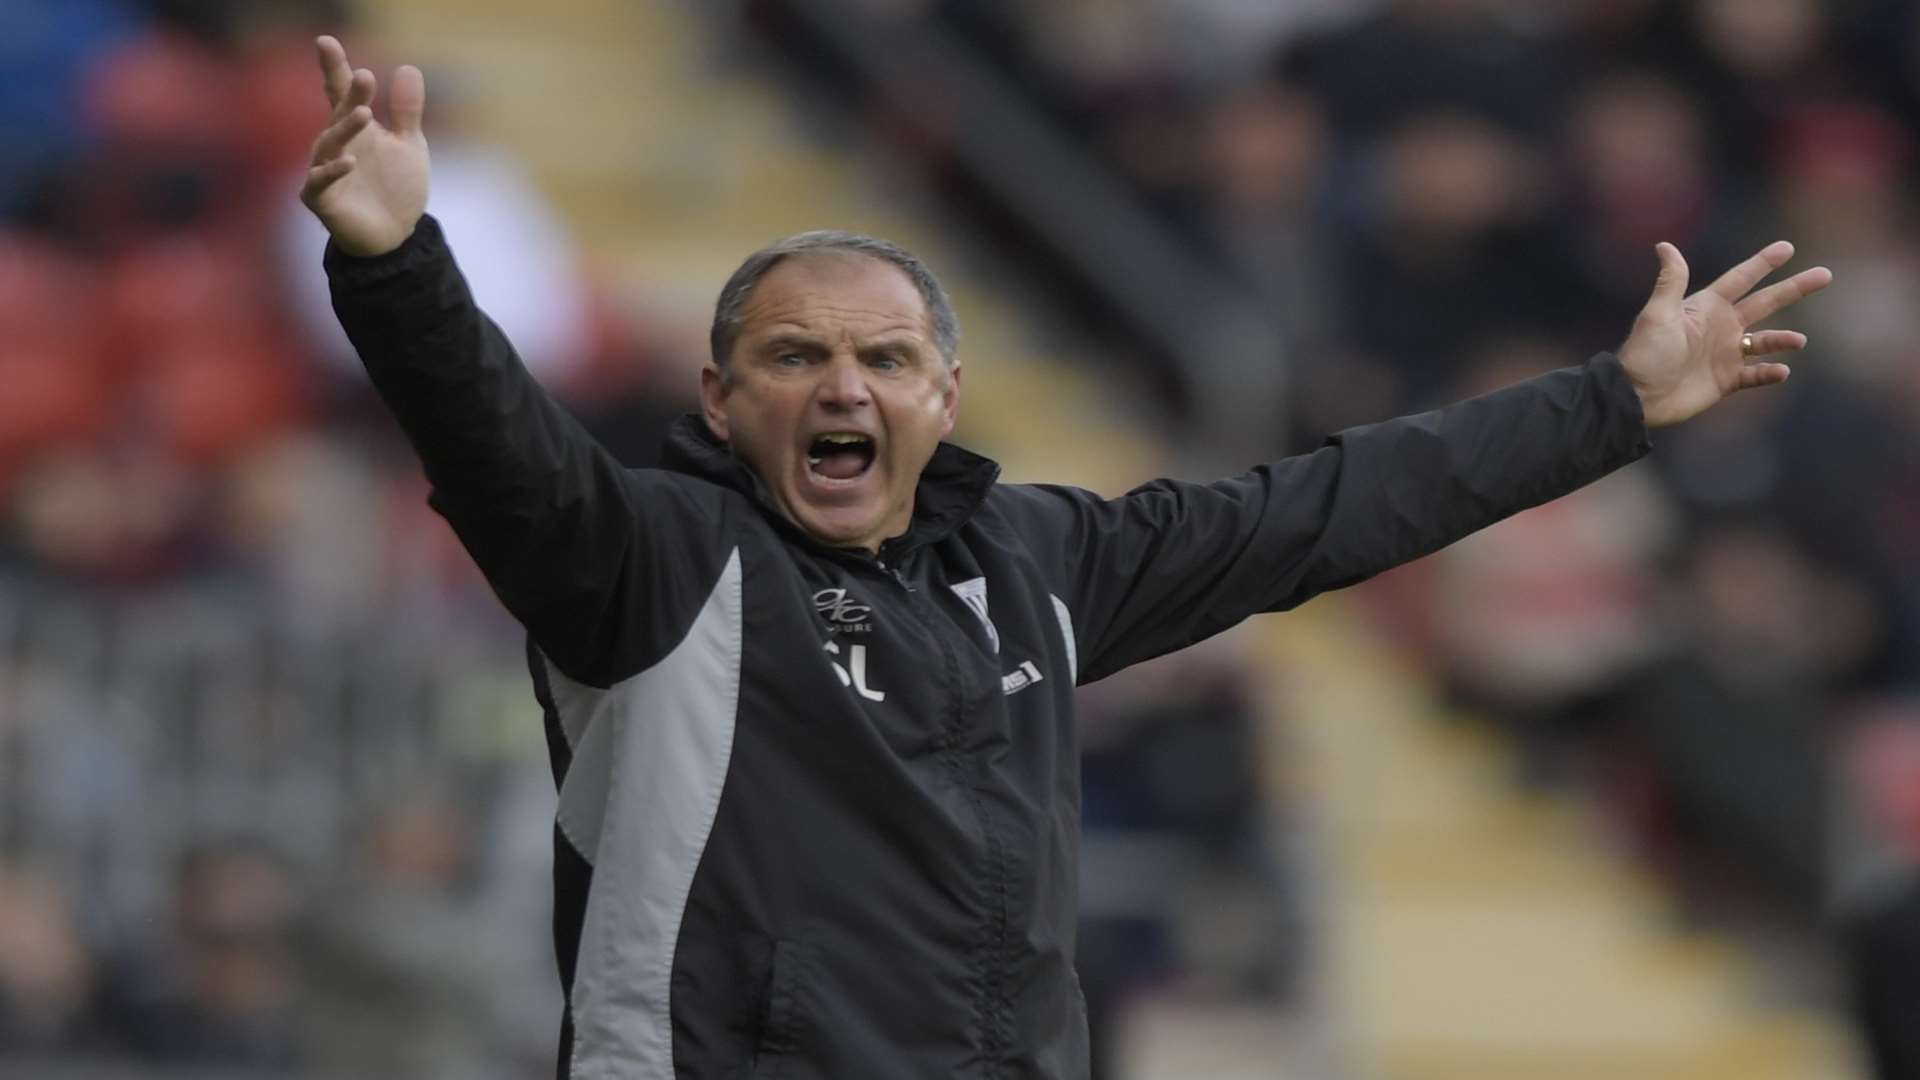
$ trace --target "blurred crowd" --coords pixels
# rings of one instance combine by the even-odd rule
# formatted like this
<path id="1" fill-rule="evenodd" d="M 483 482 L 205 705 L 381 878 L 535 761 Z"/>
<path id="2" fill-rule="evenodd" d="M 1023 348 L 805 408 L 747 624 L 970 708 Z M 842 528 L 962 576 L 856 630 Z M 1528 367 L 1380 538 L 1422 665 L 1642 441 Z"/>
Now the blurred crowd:
<path id="1" fill-rule="evenodd" d="M 1837 273 L 1838 286 L 1793 316 L 1814 341 L 1787 388 L 1740 397 L 1681 429 L 1657 433 L 1651 460 L 1367 586 L 1366 601 L 1449 700 L 1511 735 L 1518 783 L 1588 790 L 1670 888 L 1682 916 L 1836 930 L 1888 1076 L 1911 1058 L 1920 912 L 1920 582 L 1907 557 L 1920 534 L 1920 251 L 1913 183 L 1920 122 L 1920 7 L 1898 0 L 1073 0 L 864 0 L 865 17 L 925 19 L 973 46 L 1189 244 L 1257 296 L 1288 337 L 1288 395 L 1275 406 L 1274 453 L 1309 448 L 1333 430 L 1440 403 L 1583 359 L 1620 341 L 1652 283 L 1655 240 L 1679 245 L 1698 285 L 1776 236 Z M 283 1072 L 304 1062 L 464 1077 L 543 1075 L 558 1007 L 544 946 L 543 749 L 518 676 L 517 637 L 424 502 L 418 470 L 367 390 L 326 306 L 318 233 L 295 199 L 311 138 L 324 122 L 310 35 L 351 25 L 338 0 L 13 0 L 0 7 L 0 919 L 0 1056 L 74 1054 Z M 1230 645 L 1171 680 L 1153 673 L 1089 701 L 1087 990 L 1097 1021 L 1128 993 L 1203 966 L 1238 992 L 1285 996 L 1299 962 L 1292 878 L 1272 857 L 1271 808 L 1247 746 L 1263 712 Z M 460 128 L 459 83 L 434 83 L 435 202 L 479 296 L 535 369 L 625 461 L 645 465 L 682 396 L 660 386 L 646 330 L 623 316 L 518 165 Z M 1161 876 L 1102 885 L 1103 840 L 1171 836 Z M 1219 926 L 1237 894 L 1256 915 L 1225 945 L 1176 941 L 1180 926 Z M 1137 887 L 1149 881 L 1208 880 L 1210 917 L 1180 919 L 1187 898 Z"/>
<path id="2" fill-rule="evenodd" d="M 302 486 L 274 473 L 308 474 L 327 449 L 301 445 L 296 436 L 354 428 L 374 414 L 350 349 L 333 320 L 317 256 L 325 237 L 293 198 L 326 106 L 316 93 L 311 34 L 350 25 L 336 0 L 213 3 L 202 0 L 27 0 L 6 6 L 0 69 L 0 320 L 7 326 L 0 371 L 11 392 L 0 403 L 0 491 L 7 512 L 9 557 L 23 565 L 54 567 L 75 580 L 131 585 L 262 560 L 288 515 L 327 516 L 289 497 Z M 507 155 L 462 136 L 457 82 L 435 87 L 435 212 L 463 233 L 464 267 L 483 301 L 548 384 L 604 409 L 641 395 L 640 337 L 604 304 L 597 280 L 520 167 Z M 351 567 L 359 591 L 381 587 Z"/>
<path id="3" fill-rule="evenodd" d="M 545 932 L 552 788 L 516 632 L 426 504 L 418 467 L 373 398 L 332 315 L 320 262 L 324 235 L 296 199 L 312 140 L 328 117 L 313 58 L 314 33 L 351 34 L 351 12 L 337 0 L 13 0 L 0 6 L 0 848 L 0 1073 L 49 1077 L 119 1063 L 142 1075 L 550 1076 L 559 1004 Z M 680 399 L 656 387 L 645 334 L 606 303 L 603 282 L 513 157 L 462 132 L 459 83 L 436 82 L 434 209 L 455 235 L 473 288 L 537 373 L 628 461 L 646 464 Z"/>

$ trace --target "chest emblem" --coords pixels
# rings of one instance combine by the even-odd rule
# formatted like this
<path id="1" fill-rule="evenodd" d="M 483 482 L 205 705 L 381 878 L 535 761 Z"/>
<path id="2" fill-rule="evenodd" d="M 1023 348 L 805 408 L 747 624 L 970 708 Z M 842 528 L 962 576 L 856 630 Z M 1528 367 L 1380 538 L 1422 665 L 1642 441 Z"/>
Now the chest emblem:
<path id="1" fill-rule="evenodd" d="M 1000 650 L 1000 640 L 996 628 L 989 615 L 986 579 L 982 576 L 953 584 L 950 588 L 982 622 L 993 652 L 997 654 Z"/>
<path id="2" fill-rule="evenodd" d="M 813 594 L 812 600 L 817 614 L 827 621 L 829 630 L 834 633 L 866 633 L 872 630 L 871 616 L 872 610 L 871 606 L 850 595 L 847 589 L 837 587 L 820 590 Z"/>

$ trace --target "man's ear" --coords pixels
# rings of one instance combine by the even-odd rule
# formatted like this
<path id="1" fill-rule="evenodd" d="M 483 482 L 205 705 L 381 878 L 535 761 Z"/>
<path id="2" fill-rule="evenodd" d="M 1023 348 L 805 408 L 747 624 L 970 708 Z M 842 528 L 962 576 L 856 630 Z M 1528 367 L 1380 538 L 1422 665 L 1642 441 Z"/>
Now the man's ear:
<path id="1" fill-rule="evenodd" d="M 702 409 L 707 425 L 714 436 L 722 441 L 729 441 L 729 431 L 725 401 L 729 387 L 725 375 L 711 362 L 702 368 L 700 391 Z"/>
<path id="2" fill-rule="evenodd" d="M 944 422 L 942 432 L 943 438 L 951 434 L 956 424 L 959 405 L 961 366 L 956 360 L 950 369 L 946 386 L 943 391 Z"/>

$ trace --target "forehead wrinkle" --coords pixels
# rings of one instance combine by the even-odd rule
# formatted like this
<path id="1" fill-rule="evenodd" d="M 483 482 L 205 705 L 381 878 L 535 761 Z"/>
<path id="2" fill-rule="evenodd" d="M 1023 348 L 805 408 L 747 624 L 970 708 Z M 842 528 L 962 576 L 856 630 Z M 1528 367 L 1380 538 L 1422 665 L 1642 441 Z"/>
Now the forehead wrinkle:
<path id="1" fill-rule="evenodd" d="M 912 321 L 891 323 L 866 332 L 858 332 L 844 320 L 835 320 L 841 324 L 828 329 L 812 325 L 816 320 L 782 318 L 759 331 L 750 331 L 750 336 L 762 344 L 779 342 L 784 340 L 807 344 L 828 344 L 835 341 L 846 341 L 860 348 L 871 348 L 894 344 L 926 345 L 928 340 L 925 328 Z"/>
<path id="2" fill-rule="evenodd" d="M 820 298 L 801 296 L 783 302 L 758 299 L 749 302 L 742 310 L 743 321 L 764 318 L 777 323 L 785 322 L 804 326 L 807 317 L 824 317 L 842 320 L 870 318 L 895 321 L 895 327 L 919 329 L 919 325 L 925 321 L 924 313 L 918 312 L 910 315 L 894 310 L 870 307 L 841 305 Z"/>

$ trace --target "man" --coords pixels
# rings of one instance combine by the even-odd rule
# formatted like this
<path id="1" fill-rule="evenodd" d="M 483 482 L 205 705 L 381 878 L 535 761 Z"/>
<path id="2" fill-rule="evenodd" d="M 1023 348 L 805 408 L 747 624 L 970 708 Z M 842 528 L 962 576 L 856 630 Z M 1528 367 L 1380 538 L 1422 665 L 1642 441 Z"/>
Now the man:
<path id="1" fill-rule="evenodd" d="M 1681 254 L 1664 244 L 1655 292 L 1620 352 L 1430 414 L 1344 432 L 1319 450 L 1207 486 L 1159 481 L 1113 501 L 1065 487 L 998 484 L 993 463 L 948 444 L 962 385 L 947 297 L 918 260 L 890 245 L 845 234 L 803 234 L 750 257 L 720 294 L 698 415 L 674 429 L 661 470 L 624 470 L 533 383 L 498 330 L 476 310 L 426 205 L 423 76 L 398 69 L 385 127 L 372 121 L 375 81 L 327 37 L 317 46 L 335 119 L 317 140 L 303 199 L 328 227 L 335 309 L 426 468 L 433 500 L 526 631 L 558 784 L 555 937 L 568 1006 L 560 1050 L 563 1077 L 1083 1077 L 1088 1069 L 1084 1007 L 1074 973 L 1079 788 L 1072 687 L 1424 554 L 1511 513 L 1565 493 L 1647 452 L 1646 428 L 1685 419 L 1736 390 L 1784 381 L 1788 369 L 1753 357 L 1804 347 L 1800 333 L 1746 329 L 1830 280 L 1819 268 L 1746 296 L 1792 249 L 1775 243 L 1691 298 Z"/>

